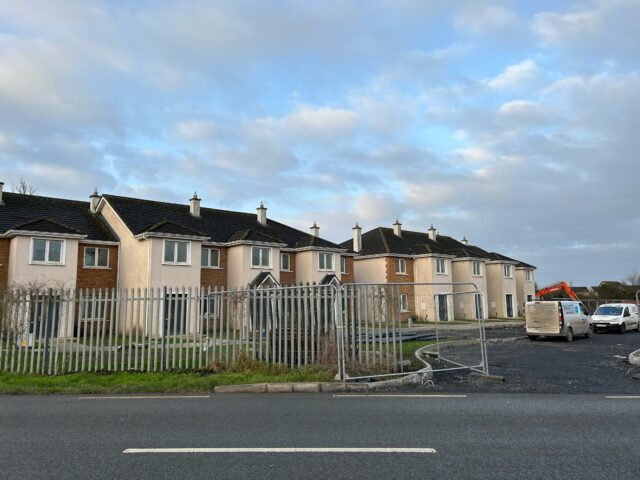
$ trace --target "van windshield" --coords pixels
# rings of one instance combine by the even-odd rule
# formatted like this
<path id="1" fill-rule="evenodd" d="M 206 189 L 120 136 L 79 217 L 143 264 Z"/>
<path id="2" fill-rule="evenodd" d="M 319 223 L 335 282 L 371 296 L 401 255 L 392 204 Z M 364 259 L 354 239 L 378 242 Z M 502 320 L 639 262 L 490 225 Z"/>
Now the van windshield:
<path id="1" fill-rule="evenodd" d="M 622 312 L 623 308 L 619 306 L 600 306 L 595 310 L 595 315 L 615 315 L 617 316 L 622 314 Z"/>

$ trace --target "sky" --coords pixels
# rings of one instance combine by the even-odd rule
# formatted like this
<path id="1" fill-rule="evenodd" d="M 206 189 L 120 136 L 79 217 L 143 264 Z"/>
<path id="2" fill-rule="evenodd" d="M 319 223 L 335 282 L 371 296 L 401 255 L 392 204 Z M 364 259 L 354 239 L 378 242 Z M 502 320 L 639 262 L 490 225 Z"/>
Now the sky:
<path id="1" fill-rule="evenodd" d="M 194 189 L 202 199 L 202 206 L 252 212 L 263 200 L 269 217 L 307 231 L 316 220 L 322 237 L 339 243 L 350 238 L 356 220 L 365 231 L 400 220 L 407 230 L 426 231 L 432 223 L 440 233 L 534 264 L 538 284 L 563 280 L 582 285 L 622 279 L 640 268 L 640 0 L 507 2 L 398 0 L 358 1 L 72 1 L 0 0 L 0 179 L 8 190 L 22 177 L 42 195 L 87 200 L 92 191 L 188 204 Z"/>

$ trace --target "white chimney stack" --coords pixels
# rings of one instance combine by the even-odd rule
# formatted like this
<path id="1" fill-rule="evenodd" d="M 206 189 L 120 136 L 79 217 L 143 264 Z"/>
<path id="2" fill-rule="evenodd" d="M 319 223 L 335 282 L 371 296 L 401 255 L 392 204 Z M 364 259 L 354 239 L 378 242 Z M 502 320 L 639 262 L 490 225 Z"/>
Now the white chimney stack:
<path id="1" fill-rule="evenodd" d="M 361 227 L 359 227 L 358 223 L 356 223 L 352 230 L 353 230 L 353 250 L 357 253 L 359 253 L 362 249 L 362 242 Z"/>
<path id="2" fill-rule="evenodd" d="M 467 236 L 464 236 L 461 242 L 465 245 L 468 245 L 468 241 L 466 237 Z"/>
<path id="3" fill-rule="evenodd" d="M 0 205 L 4 204 L 3 203 L 3 190 L 4 182 L 1 182 L 0 180 Z"/>
<path id="4" fill-rule="evenodd" d="M 311 235 L 315 237 L 319 237 L 319 232 L 320 228 L 317 225 L 315 221 L 310 229 L 311 231 Z"/>
<path id="5" fill-rule="evenodd" d="M 396 221 L 393 225 L 393 231 L 395 236 L 401 237 L 402 235 L 401 225 L 402 225 L 399 221 L 399 219 L 396 219 Z"/>
<path id="6" fill-rule="evenodd" d="M 189 199 L 190 205 L 190 214 L 195 217 L 200 217 L 200 203 L 201 199 L 197 197 L 197 192 L 194 191 L 193 196 Z"/>
<path id="7" fill-rule="evenodd" d="M 260 224 L 265 225 L 267 224 L 267 208 L 265 207 L 264 206 L 262 201 L 257 209 L 257 219 Z"/>
<path id="8" fill-rule="evenodd" d="M 432 224 L 428 230 L 428 235 L 430 240 L 435 241 L 437 240 L 437 231 Z"/>
<path id="9" fill-rule="evenodd" d="M 93 192 L 90 196 L 90 212 L 95 214 L 96 212 L 97 214 L 97 208 L 101 198 L 98 192 L 97 188 L 95 188 Z"/>

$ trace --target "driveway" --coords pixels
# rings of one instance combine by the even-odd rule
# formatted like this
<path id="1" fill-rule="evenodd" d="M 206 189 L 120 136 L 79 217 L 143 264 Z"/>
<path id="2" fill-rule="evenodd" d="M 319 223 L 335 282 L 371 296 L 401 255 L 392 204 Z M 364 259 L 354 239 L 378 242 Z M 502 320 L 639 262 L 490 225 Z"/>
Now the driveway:
<path id="1" fill-rule="evenodd" d="M 640 347 L 640 334 L 632 332 L 623 335 L 615 333 L 596 333 L 591 339 L 577 338 L 571 343 L 555 338 L 532 341 L 525 338 L 513 342 L 489 343 L 488 350 L 490 374 L 505 376 L 506 380 L 503 384 L 469 381 L 468 373 L 436 373 L 434 379 L 435 387 L 419 387 L 441 391 L 535 393 L 601 393 L 640 394 L 640 380 L 632 378 L 636 374 L 640 374 L 640 368 L 630 365 L 626 360 L 629 354 Z M 521 336 L 525 333 L 520 326 L 501 330 L 487 330 L 488 339 Z"/>

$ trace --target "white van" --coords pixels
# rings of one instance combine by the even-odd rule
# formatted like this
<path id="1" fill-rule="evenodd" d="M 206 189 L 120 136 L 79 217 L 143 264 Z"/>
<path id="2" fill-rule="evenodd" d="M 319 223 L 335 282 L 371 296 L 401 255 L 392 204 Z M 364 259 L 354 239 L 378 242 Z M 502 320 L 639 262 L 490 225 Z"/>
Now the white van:
<path id="1" fill-rule="evenodd" d="M 632 303 L 618 303 L 616 304 L 605 304 L 598 306 L 592 317 L 592 321 L 595 329 L 606 329 L 613 328 L 617 329 L 620 333 L 624 333 L 628 330 L 633 330 L 640 331 L 640 319 L 637 305 Z"/>
<path id="2" fill-rule="evenodd" d="M 525 303 L 525 327 L 527 336 L 533 340 L 541 336 L 560 336 L 565 337 L 568 342 L 573 341 L 574 335 L 583 334 L 590 338 L 593 334 L 593 327 L 591 323 L 591 319 L 586 309 L 580 301 L 562 300 L 558 301 L 531 301 Z"/>

